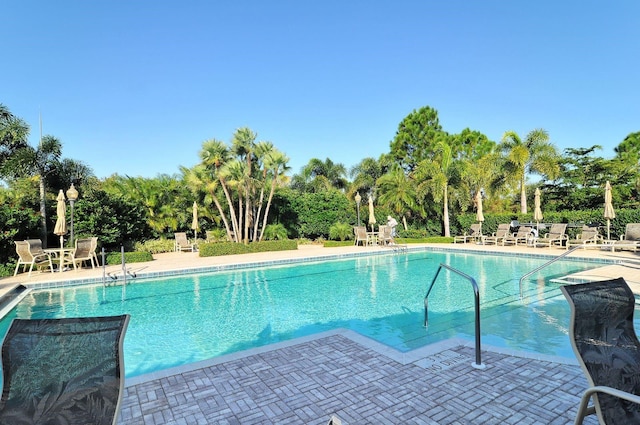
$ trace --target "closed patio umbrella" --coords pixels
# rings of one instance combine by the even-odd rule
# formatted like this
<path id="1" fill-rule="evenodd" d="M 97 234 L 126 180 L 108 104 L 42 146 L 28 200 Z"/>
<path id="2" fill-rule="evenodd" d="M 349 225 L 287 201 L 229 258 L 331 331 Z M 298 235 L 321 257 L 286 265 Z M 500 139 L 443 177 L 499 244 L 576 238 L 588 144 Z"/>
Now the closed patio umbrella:
<path id="1" fill-rule="evenodd" d="M 536 230 L 539 230 L 539 222 L 543 220 L 543 215 L 541 209 L 541 198 L 540 200 L 541 193 L 539 189 L 540 188 L 536 188 L 534 198 L 534 219 L 536 222 Z"/>
<path id="2" fill-rule="evenodd" d="M 67 232 L 66 215 L 66 206 L 64 193 L 60 189 L 57 199 L 57 210 L 56 208 L 57 218 L 56 223 L 54 229 L 54 234 L 60 236 L 60 272 L 64 271 L 62 265 L 63 265 L 64 253 L 63 249 L 64 243 L 64 236 Z"/>
<path id="3" fill-rule="evenodd" d="M 475 199 L 476 209 L 477 211 L 476 216 L 477 222 L 478 220 L 481 224 L 484 220 L 482 201 L 482 192 L 483 191 L 479 190 L 476 192 Z"/>
<path id="4" fill-rule="evenodd" d="M 603 216 L 607 221 L 607 239 L 610 240 L 610 220 L 615 218 L 615 212 L 612 205 L 612 189 L 609 181 L 607 181 L 605 187 L 605 197 L 604 212 Z"/>
<path id="5" fill-rule="evenodd" d="M 198 219 L 198 209 L 197 204 L 194 200 L 193 207 L 193 217 L 191 227 L 193 231 L 194 229 L 194 240 L 197 240 L 197 232 L 199 228 Z"/>
<path id="6" fill-rule="evenodd" d="M 370 224 L 372 228 L 372 233 L 374 230 L 374 226 L 376 223 L 376 219 L 374 213 L 374 209 L 373 200 L 371 196 L 370 196 L 368 201 L 369 205 L 369 224 Z"/>

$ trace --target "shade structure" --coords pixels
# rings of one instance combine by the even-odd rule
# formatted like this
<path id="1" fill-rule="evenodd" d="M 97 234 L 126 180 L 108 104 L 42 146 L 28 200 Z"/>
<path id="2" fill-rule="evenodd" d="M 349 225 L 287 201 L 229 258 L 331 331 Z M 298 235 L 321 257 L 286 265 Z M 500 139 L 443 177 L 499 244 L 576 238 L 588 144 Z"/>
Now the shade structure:
<path id="1" fill-rule="evenodd" d="M 482 199 L 482 192 L 483 191 L 479 190 L 476 193 L 475 197 L 476 211 L 476 220 L 480 222 L 481 224 L 484 220 L 483 210 Z"/>
<path id="2" fill-rule="evenodd" d="M 194 200 L 193 207 L 193 215 L 191 227 L 194 232 L 194 239 L 198 240 L 197 239 L 197 232 L 199 228 L 198 219 L 198 209 L 197 204 Z"/>
<path id="3" fill-rule="evenodd" d="M 368 203 L 369 209 L 369 223 L 372 227 L 372 231 L 374 231 L 374 226 L 376 223 L 376 219 L 374 213 L 374 208 L 373 201 L 372 197 L 369 197 Z"/>
<path id="4" fill-rule="evenodd" d="M 537 227 L 537 231 L 539 226 L 539 222 L 543 220 L 543 215 L 541 209 L 541 193 L 539 189 L 540 188 L 536 188 L 534 198 L 534 220 L 536 221 Z"/>
<path id="5" fill-rule="evenodd" d="M 64 257 L 64 253 L 63 249 L 64 245 L 64 236 L 67 232 L 66 213 L 66 208 L 65 197 L 63 191 L 64 190 L 60 190 L 57 199 L 57 205 L 56 210 L 57 216 L 56 223 L 54 229 L 54 234 L 60 236 L 60 252 L 61 266 L 62 264 L 62 260 Z M 60 272 L 62 272 L 63 267 L 60 267 Z"/>
<path id="6" fill-rule="evenodd" d="M 610 220 L 615 219 L 615 212 L 612 205 L 612 188 L 609 181 L 607 181 L 605 187 L 605 192 L 604 199 L 605 199 L 603 216 L 607 221 L 607 239 L 610 240 Z"/>

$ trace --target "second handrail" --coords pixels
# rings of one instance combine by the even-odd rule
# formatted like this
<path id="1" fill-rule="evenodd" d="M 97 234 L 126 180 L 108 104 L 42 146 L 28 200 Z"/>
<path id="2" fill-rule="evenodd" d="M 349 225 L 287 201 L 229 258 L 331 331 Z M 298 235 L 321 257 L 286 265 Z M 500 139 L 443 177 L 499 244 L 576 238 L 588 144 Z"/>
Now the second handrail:
<path id="1" fill-rule="evenodd" d="M 519 285 L 520 299 L 524 298 L 523 297 L 523 293 L 522 282 L 528 277 L 546 267 L 568 255 L 577 249 L 581 248 L 581 245 L 578 245 L 571 248 L 561 255 L 552 259 L 549 261 L 529 272 L 522 276 L 519 281 Z"/>

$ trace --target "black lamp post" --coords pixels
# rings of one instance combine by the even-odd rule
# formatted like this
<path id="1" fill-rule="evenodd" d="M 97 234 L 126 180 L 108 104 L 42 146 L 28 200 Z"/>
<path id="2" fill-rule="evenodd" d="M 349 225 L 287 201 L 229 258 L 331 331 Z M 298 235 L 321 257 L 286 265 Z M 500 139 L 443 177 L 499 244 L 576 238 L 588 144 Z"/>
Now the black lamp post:
<path id="1" fill-rule="evenodd" d="M 70 241 L 73 247 L 74 241 L 74 203 L 76 199 L 77 201 L 78 196 L 78 192 L 75 188 L 73 183 L 71 183 L 71 187 L 66 191 L 66 195 L 70 203 L 71 207 L 71 216 L 70 237 Z"/>
<path id="2" fill-rule="evenodd" d="M 358 226 L 360 226 L 360 206 L 362 198 L 361 197 L 359 194 L 359 192 L 357 192 L 355 196 L 355 200 L 357 205 L 357 218 Z"/>

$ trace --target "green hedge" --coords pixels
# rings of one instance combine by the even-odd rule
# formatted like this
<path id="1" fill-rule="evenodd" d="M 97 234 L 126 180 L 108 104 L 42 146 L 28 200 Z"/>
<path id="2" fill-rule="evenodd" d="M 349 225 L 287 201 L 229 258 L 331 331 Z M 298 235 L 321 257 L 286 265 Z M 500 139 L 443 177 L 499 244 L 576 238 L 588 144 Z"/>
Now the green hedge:
<path id="1" fill-rule="evenodd" d="M 246 245 L 242 243 L 227 242 L 209 243 L 205 243 L 199 244 L 199 256 L 202 257 L 240 254 L 277 251 L 293 250 L 297 250 L 297 242 L 294 240 L 275 240 L 271 241 L 252 242 Z"/>
<path id="2" fill-rule="evenodd" d="M 125 252 L 124 255 L 125 259 L 125 263 L 132 263 L 152 261 L 153 259 L 151 252 L 140 252 Z M 122 264 L 122 257 L 121 252 L 110 252 L 106 254 L 106 263 L 109 265 L 113 265 Z M 99 261 L 101 256 L 98 255 Z"/>

